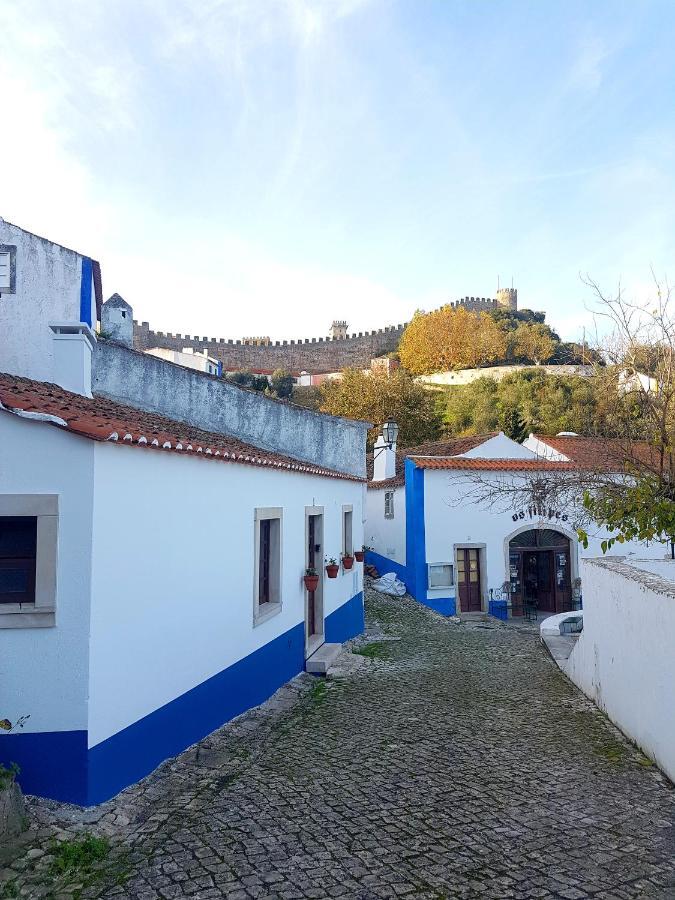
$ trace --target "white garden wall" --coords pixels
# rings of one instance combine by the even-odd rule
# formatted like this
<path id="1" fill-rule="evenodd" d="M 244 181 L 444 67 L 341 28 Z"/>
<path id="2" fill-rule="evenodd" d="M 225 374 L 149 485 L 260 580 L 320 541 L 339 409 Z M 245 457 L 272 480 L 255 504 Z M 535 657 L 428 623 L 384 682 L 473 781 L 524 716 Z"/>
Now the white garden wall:
<path id="1" fill-rule="evenodd" d="M 406 564 L 406 518 L 405 487 L 394 488 L 394 519 L 389 519 L 384 517 L 385 489 L 377 489 L 371 488 L 367 490 L 366 507 L 365 543 L 372 548 L 374 552 L 403 566 Z"/>
<path id="2" fill-rule="evenodd" d="M 584 586 L 584 629 L 563 669 L 572 681 L 608 715 L 610 719 L 675 781 L 675 562 L 647 560 L 643 568 L 640 560 L 624 561 L 617 559 L 589 559 L 582 562 L 582 575 Z M 655 567 L 662 574 L 653 574 Z"/>

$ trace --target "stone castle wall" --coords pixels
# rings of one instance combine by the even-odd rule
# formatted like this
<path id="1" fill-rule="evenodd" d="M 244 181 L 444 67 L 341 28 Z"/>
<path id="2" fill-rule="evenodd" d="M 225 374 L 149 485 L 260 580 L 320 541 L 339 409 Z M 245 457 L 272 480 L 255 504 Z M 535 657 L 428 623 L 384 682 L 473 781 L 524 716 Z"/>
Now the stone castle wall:
<path id="1" fill-rule="evenodd" d="M 371 360 L 396 350 L 407 323 L 390 326 L 372 331 L 346 334 L 346 321 L 334 322 L 331 331 L 334 336 L 283 341 L 271 341 L 268 337 L 236 340 L 167 333 L 152 330 L 147 322 L 134 322 L 134 348 L 142 351 L 158 347 L 181 351 L 186 346 L 198 351 L 207 351 L 208 355 L 221 361 L 225 370 L 249 369 L 253 371 L 268 372 L 281 368 L 297 373 L 305 371 L 317 374 L 339 371 L 347 367 L 369 368 Z M 517 292 L 514 288 L 497 291 L 497 299 L 467 297 L 450 304 L 453 308 L 462 306 L 471 311 L 481 312 L 500 307 L 517 309 Z"/>

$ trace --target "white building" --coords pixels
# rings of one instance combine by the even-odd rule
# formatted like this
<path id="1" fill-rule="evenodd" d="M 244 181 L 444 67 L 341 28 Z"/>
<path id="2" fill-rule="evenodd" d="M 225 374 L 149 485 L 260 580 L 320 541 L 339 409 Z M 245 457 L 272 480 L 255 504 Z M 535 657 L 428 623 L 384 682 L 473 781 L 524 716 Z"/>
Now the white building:
<path id="1" fill-rule="evenodd" d="M 444 614 L 488 611 L 490 599 L 505 598 L 511 614 L 522 614 L 523 603 L 535 600 L 539 611 L 552 613 L 572 609 L 579 592 L 579 557 L 602 555 L 601 542 L 609 535 L 600 529 L 591 535 L 587 550 L 580 546 L 573 526 L 576 516 L 573 502 L 563 508 L 504 508 L 477 501 L 479 481 L 503 478 L 514 484 L 537 471 L 562 471 L 582 467 L 602 453 L 604 442 L 568 435 L 553 437 L 531 436 L 522 446 L 501 433 L 432 443 L 401 451 L 377 445 L 372 479 L 368 485 L 366 508 L 366 543 L 372 548 L 367 557 L 382 573 L 394 571 L 417 600 Z M 661 544 L 625 544 L 613 547 L 615 552 L 663 557 L 667 549 Z"/>
<path id="2" fill-rule="evenodd" d="M 43 241 L 39 250 L 48 258 L 39 295 L 29 289 L 33 260 L 31 240 L 18 237 L 14 266 L 15 301 L 26 330 L 8 331 L 11 343 L 33 333 L 28 324 L 33 310 L 34 352 L 1 344 L 4 358 L 18 361 L 0 376 L 0 714 L 13 722 L 29 715 L 24 727 L 0 736 L 0 762 L 20 764 L 23 790 L 85 805 L 105 800 L 234 716 L 267 698 L 283 683 L 304 669 L 307 661 L 325 642 L 340 643 L 363 630 L 362 567 L 341 565 L 336 579 L 327 577 L 323 557 L 339 557 L 362 543 L 366 426 L 297 409 L 114 344 L 100 344 L 72 306 L 70 285 L 48 279 L 62 249 Z M 152 412 L 114 399 L 116 370 L 128 373 L 121 386 L 148 383 L 154 392 Z M 247 422 L 247 439 L 198 424 L 207 421 Z M 303 576 L 310 565 L 320 572 L 317 590 L 306 591 Z M 163 413 L 162 403 L 180 409 L 187 403 L 184 420 Z M 271 441 L 298 447 L 302 457 L 270 447 Z M 324 450 L 313 428 L 340 451 Z M 52 314 L 62 322 L 58 329 L 49 328 Z M 250 430 L 259 427 L 260 441 L 250 440 Z M 94 382 L 106 385 L 107 395 L 98 394 Z"/>
<path id="3" fill-rule="evenodd" d="M 206 350 L 200 351 L 190 347 L 184 347 L 182 351 L 178 351 L 165 348 L 152 348 L 145 351 L 148 354 L 163 359 L 176 364 L 212 375 L 220 375 L 222 372 L 222 363 L 218 360 L 209 356 Z"/>

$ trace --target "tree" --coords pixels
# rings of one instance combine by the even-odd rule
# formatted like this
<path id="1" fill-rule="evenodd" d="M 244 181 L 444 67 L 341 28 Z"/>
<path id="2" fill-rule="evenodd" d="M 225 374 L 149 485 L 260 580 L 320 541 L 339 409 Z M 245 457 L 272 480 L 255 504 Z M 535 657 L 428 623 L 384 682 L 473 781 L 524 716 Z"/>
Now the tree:
<path id="1" fill-rule="evenodd" d="M 506 351 L 505 333 L 492 316 L 485 313 L 470 312 L 464 306 L 454 307 L 447 305 L 428 313 L 417 311 L 403 333 L 399 347 L 399 355 L 402 364 L 408 372 L 418 375 L 447 370 L 476 367 L 504 359 Z"/>
<path id="2" fill-rule="evenodd" d="M 526 361 L 531 361 L 538 365 L 551 359 L 555 353 L 556 345 L 552 331 L 546 324 L 520 324 L 512 335 L 514 355 Z"/>
<path id="3" fill-rule="evenodd" d="M 271 392 L 280 398 L 286 398 L 290 397 L 293 391 L 294 381 L 293 376 L 287 371 L 283 369 L 277 369 L 272 373 L 270 384 Z"/>
<path id="4" fill-rule="evenodd" d="M 321 387 L 321 411 L 335 415 L 369 421 L 373 426 L 368 435 L 368 445 L 372 447 L 380 431 L 381 425 L 392 416 L 399 425 L 399 447 L 411 446 L 437 438 L 440 430 L 440 421 L 435 409 L 435 397 L 406 373 L 399 369 L 390 374 L 382 372 L 366 372 L 356 369 L 344 369 L 341 379 L 325 381 Z"/>
<path id="5" fill-rule="evenodd" d="M 230 373 L 226 379 L 242 387 L 261 392 L 266 391 L 269 387 L 269 383 L 267 377 L 263 375 L 255 375 L 248 370 L 241 370 Z"/>

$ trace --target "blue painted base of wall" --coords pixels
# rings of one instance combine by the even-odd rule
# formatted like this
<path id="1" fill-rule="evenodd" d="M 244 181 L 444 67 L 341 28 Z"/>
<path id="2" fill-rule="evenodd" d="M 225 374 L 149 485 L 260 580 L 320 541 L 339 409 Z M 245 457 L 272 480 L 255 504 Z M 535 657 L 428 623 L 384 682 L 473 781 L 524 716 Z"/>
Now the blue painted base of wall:
<path id="1" fill-rule="evenodd" d="M 376 566 L 380 576 L 393 571 L 399 579 L 404 583 L 409 590 L 407 579 L 407 567 L 373 551 L 367 551 L 365 558 L 365 563 Z"/>
<path id="2" fill-rule="evenodd" d="M 7 763 L 15 761 L 22 769 L 18 780 L 25 792 L 84 805 L 99 804 L 154 770 L 160 762 L 177 754 L 237 715 L 263 702 L 283 684 L 304 669 L 304 622 L 295 627 L 238 662 L 87 751 L 87 735 L 85 731 L 8 735 L 0 740 L 0 761 Z M 356 627 L 358 602 L 344 615 L 344 621 L 337 619 L 336 629 Z"/>
<path id="3" fill-rule="evenodd" d="M 342 643 L 362 633 L 365 627 L 363 593 L 360 592 L 325 618 L 324 632 L 326 643 Z"/>
<path id="4" fill-rule="evenodd" d="M 435 598 L 433 599 L 426 599 L 418 600 L 420 603 L 445 616 L 456 616 L 456 602 L 455 598 Z"/>

